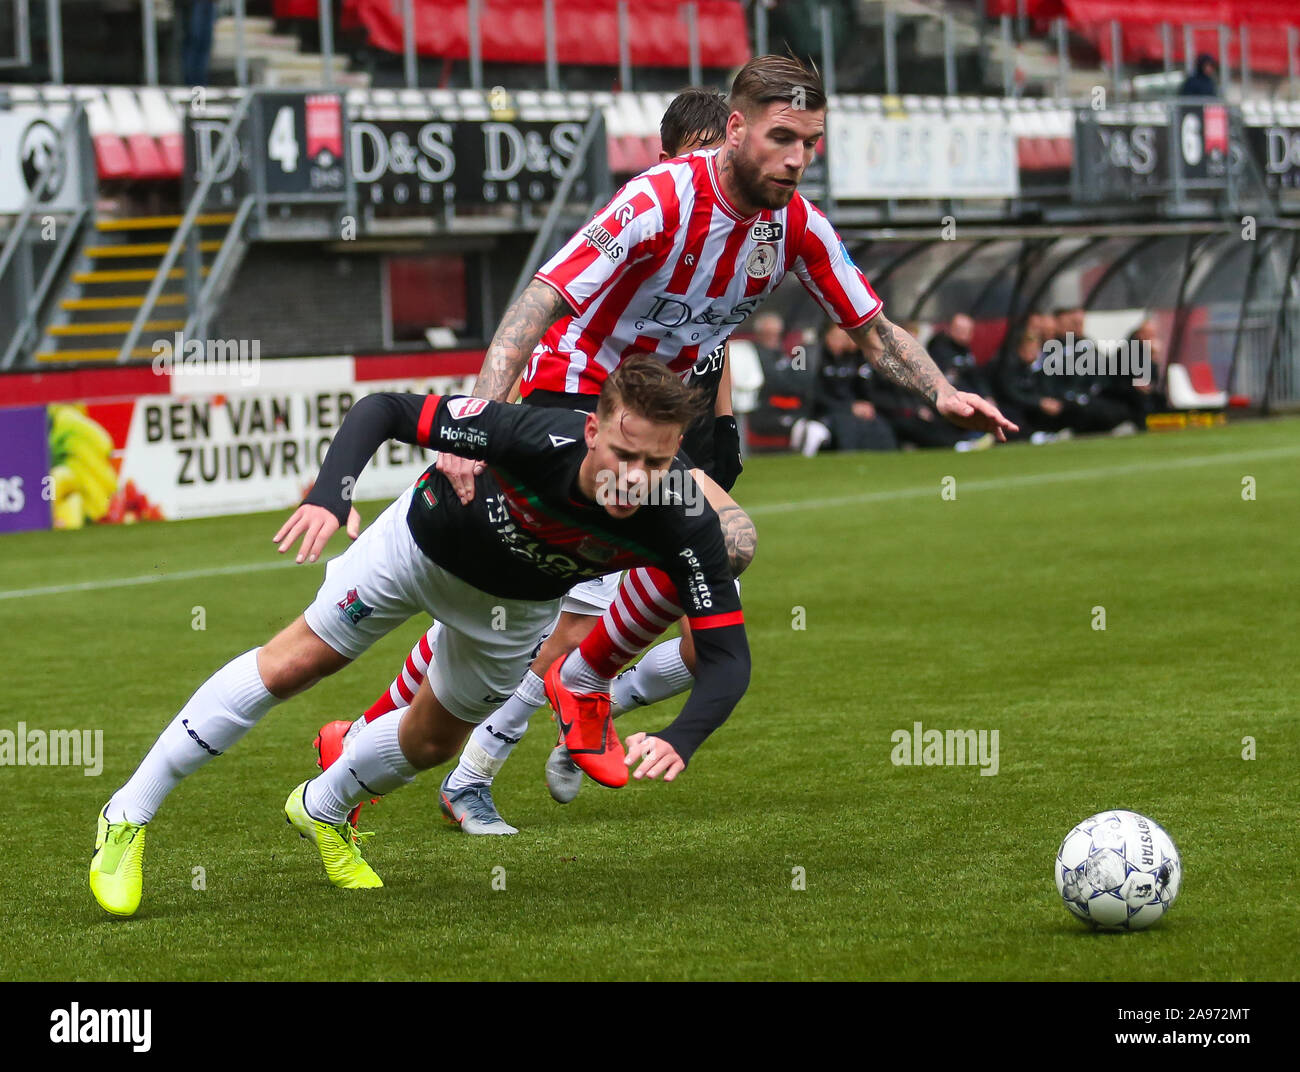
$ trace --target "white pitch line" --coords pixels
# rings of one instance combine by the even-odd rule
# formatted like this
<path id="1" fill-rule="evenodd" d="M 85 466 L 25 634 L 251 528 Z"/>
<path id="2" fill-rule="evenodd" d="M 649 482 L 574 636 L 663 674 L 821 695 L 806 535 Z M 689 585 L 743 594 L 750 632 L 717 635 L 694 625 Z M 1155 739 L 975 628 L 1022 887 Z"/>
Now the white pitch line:
<path id="1" fill-rule="evenodd" d="M 197 579 L 240 574 L 284 568 L 295 564 L 292 559 L 286 561 L 275 561 L 152 574 L 120 578 L 105 579 L 62 585 L 13 590 L 0 593 L 0 599 L 81 592 L 136 586 L 169 581 Z"/>
<path id="2" fill-rule="evenodd" d="M 1261 450 L 1177 458 L 1164 461 L 1036 474 L 962 482 L 959 489 L 964 493 L 974 490 L 996 490 L 1218 464 L 1300 456 L 1300 447 L 1282 447 Z M 287 568 L 296 564 L 290 559 L 120 578 L 104 579 L 61 585 L 0 591 L 0 600 L 111 589 L 166 582 L 235 575 Z M 747 514 L 758 515 L 933 496 L 936 488 L 928 486 L 923 488 L 905 488 L 829 498 L 813 499 L 746 507 Z"/>
<path id="3" fill-rule="evenodd" d="M 1300 447 L 1282 447 L 1261 450 L 1177 458 L 1164 461 L 987 479 L 961 481 L 960 490 L 963 494 L 972 490 L 996 490 L 1165 470 L 1173 470 L 1222 463 L 1252 461 L 1300 455 Z M 818 499 L 750 506 L 744 508 L 749 515 L 773 514 L 812 509 L 935 496 L 936 487 L 897 489 Z"/>

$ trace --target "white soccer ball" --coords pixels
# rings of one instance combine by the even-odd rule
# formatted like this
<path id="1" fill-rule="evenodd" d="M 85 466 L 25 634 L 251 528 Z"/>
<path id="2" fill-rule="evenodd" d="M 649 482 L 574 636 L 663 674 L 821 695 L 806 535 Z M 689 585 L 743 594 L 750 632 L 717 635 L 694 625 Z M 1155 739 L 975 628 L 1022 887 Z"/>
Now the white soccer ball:
<path id="1" fill-rule="evenodd" d="M 1181 859 L 1172 839 L 1157 822 L 1131 811 L 1119 810 L 1098 813 L 1081 822 L 1066 836 L 1058 851 L 1055 869 L 1056 885 L 1067 909 L 1078 918 L 1106 930 L 1138 930 L 1151 926 L 1169 910 L 1179 893 L 1182 876 Z"/>

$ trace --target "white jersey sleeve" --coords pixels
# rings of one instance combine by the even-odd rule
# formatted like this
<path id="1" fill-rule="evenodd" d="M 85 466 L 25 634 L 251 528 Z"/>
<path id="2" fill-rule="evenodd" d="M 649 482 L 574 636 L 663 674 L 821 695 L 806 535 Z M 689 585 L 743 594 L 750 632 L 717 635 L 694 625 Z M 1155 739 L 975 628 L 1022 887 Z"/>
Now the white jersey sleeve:
<path id="1" fill-rule="evenodd" d="M 605 208 L 598 212 L 586 226 L 572 237 L 534 276 L 554 287 L 565 299 L 580 316 L 620 275 L 627 266 L 638 262 L 654 252 L 663 241 L 672 241 L 672 234 L 666 234 L 664 212 L 652 184 L 641 176 L 625 184 Z"/>
<path id="2" fill-rule="evenodd" d="M 859 327 L 874 318 L 884 306 L 863 274 L 849 256 L 840 237 L 824 214 L 812 204 L 805 201 L 807 222 L 794 253 L 793 269 L 803 285 L 835 323 L 846 329 Z"/>

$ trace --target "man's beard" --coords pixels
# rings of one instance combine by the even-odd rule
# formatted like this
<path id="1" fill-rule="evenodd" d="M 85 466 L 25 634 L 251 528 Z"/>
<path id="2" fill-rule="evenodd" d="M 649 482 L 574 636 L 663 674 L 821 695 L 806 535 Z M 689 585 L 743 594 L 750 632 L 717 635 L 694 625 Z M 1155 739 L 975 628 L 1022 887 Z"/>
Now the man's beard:
<path id="1" fill-rule="evenodd" d="M 745 201 L 762 209 L 776 210 L 786 207 L 793 198 L 797 185 L 787 188 L 764 186 L 759 166 L 755 162 L 737 149 L 731 156 L 734 180 L 738 192 Z"/>

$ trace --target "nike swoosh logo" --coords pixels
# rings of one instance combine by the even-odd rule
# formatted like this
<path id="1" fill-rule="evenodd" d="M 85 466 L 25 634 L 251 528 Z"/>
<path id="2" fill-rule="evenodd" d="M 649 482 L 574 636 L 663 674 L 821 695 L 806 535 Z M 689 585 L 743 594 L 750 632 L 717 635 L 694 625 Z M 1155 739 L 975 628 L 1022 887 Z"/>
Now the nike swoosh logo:
<path id="1" fill-rule="evenodd" d="M 574 438 L 560 436 L 552 433 L 548 435 L 552 446 L 559 447 L 577 442 Z"/>
<path id="2" fill-rule="evenodd" d="M 566 736 L 571 729 L 573 724 L 572 722 L 566 722 L 557 710 L 556 715 L 556 720 L 561 730 L 561 734 Z"/>

